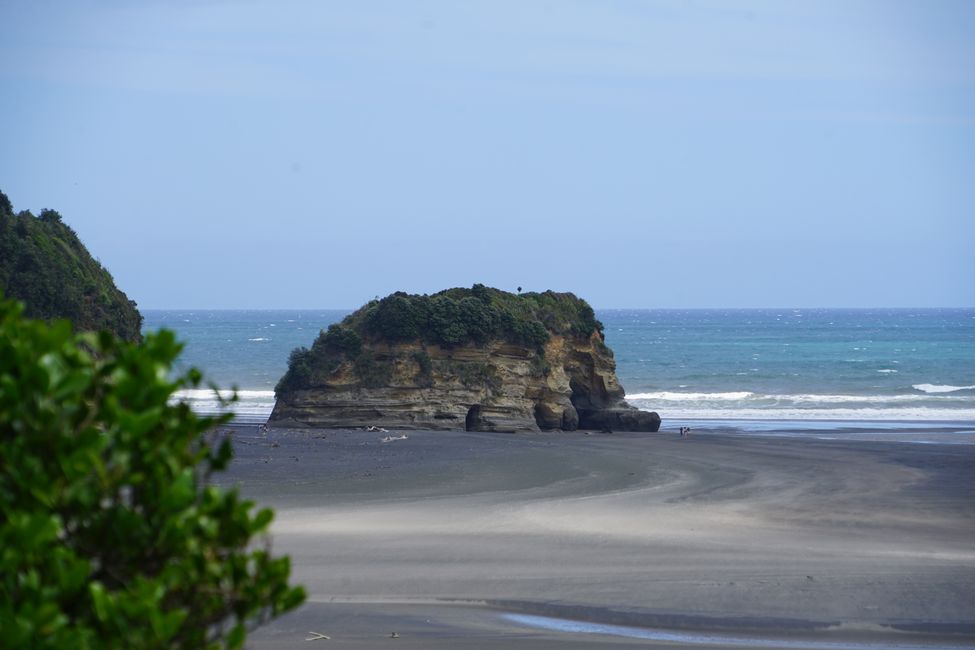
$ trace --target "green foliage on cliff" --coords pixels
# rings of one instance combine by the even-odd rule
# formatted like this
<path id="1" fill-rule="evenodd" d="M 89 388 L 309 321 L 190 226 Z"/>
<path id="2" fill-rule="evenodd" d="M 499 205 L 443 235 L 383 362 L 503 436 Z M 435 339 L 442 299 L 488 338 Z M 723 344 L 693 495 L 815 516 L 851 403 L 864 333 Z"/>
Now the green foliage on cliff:
<path id="1" fill-rule="evenodd" d="M 492 340 L 500 340 L 522 345 L 538 347 L 544 345 L 551 334 L 588 338 L 593 332 L 602 329 L 591 307 L 573 294 L 551 292 L 514 294 L 476 284 L 471 288 L 453 288 L 431 295 L 414 295 L 398 292 L 377 301 L 372 301 L 343 321 L 342 326 L 358 332 L 366 339 L 392 342 L 417 341 L 445 346 L 485 343 Z"/>
<path id="2" fill-rule="evenodd" d="M 303 590 L 288 585 L 289 558 L 272 556 L 266 536 L 273 513 L 209 483 L 210 474 L 227 467 L 232 447 L 214 437 L 212 428 L 228 419 L 196 416 L 185 403 L 169 403 L 176 389 L 198 387 L 202 378 L 196 369 L 170 382 L 169 371 L 181 348 L 168 330 L 149 335 L 139 344 L 122 341 L 107 332 L 74 334 L 66 320 L 50 324 L 23 318 L 21 304 L 0 300 L 0 629 L 4 648 L 242 648 L 248 627 L 296 607 L 304 598 Z"/>
<path id="3" fill-rule="evenodd" d="M 364 344 L 379 342 L 388 343 L 416 342 L 445 347 L 486 344 L 491 341 L 503 341 L 541 350 L 551 336 L 556 335 L 586 339 L 603 329 L 591 307 L 583 300 L 570 293 L 543 292 L 515 294 L 476 284 L 471 288 L 453 288 L 431 295 L 418 295 L 398 292 L 379 300 L 372 301 L 321 334 L 310 349 L 300 348 L 292 352 L 288 370 L 276 387 L 279 396 L 298 389 L 321 385 L 344 360 L 353 362 L 363 386 L 380 386 L 388 374 L 376 367 L 383 364 L 373 358 L 361 359 Z M 421 374 L 429 372 L 419 359 Z"/>
<path id="4" fill-rule="evenodd" d="M 354 359 L 354 365 L 357 376 L 361 385 L 367 388 L 377 388 L 385 386 L 392 376 L 392 367 L 390 363 L 377 359 L 375 355 L 370 352 L 363 352 Z"/>
<path id="5" fill-rule="evenodd" d="M 418 371 L 416 377 L 418 384 L 422 386 L 429 387 L 433 385 L 433 365 L 432 360 L 429 354 L 426 350 L 421 350 L 413 353 L 411 358 L 417 363 Z"/>
<path id="6" fill-rule="evenodd" d="M 26 210 L 16 215 L 7 196 L 0 192 L 0 293 L 25 302 L 28 316 L 48 320 L 63 318 L 70 320 L 78 331 L 89 331 L 106 329 L 127 340 L 139 340 L 142 318 L 133 302 L 117 288 L 107 270 L 91 256 L 74 231 L 62 221 L 61 215 L 52 210 L 44 210 L 36 217 Z"/>
<path id="7" fill-rule="evenodd" d="M 356 331 L 334 323 L 326 331 L 322 331 L 311 349 L 303 347 L 296 348 L 290 353 L 287 372 L 278 382 L 275 389 L 279 395 L 302 388 L 319 384 L 340 365 L 343 360 L 358 361 L 362 351 L 362 339 Z M 358 365 L 364 372 L 372 369 L 370 359 L 365 359 Z M 371 383 L 381 381 L 383 376 L 374 372 L 367 372 Z"/>
<path id="8" fill-rule="evenodd" d="M 501 379 L 491 366 L 484 363 L 466 363 L 448 362 L 453 366 L 451 369 L 453 374 L 457 376 L 461 384 L 469 388 L 486 387 L 493 391 L 499 390 L 502 385 Z"/>

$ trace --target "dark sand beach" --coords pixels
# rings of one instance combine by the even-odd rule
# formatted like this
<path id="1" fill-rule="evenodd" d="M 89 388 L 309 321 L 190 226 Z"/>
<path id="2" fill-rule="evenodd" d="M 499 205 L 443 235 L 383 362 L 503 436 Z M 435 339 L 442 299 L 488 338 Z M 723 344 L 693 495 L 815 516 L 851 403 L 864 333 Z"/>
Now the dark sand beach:
<path id="1" fill-rule="evenodd" d="M 248 648 L 308 647 L 311 630 L 332 638 L 313 642 L 336 648 L 456 648 L 777 647 L 788 648 L 975 647 L 975 446 L 738 436 L 726 434 L 586 434 L 582 432 L 523 435 L 479 433 L 408 432 L 406 440 L 381 441 L 396 432 L 273 430 L 262 438 L 253 427 L 235 427 L 236 459 L 222 483 L 240 485 L 244 494 L 276 509 L 274 549 L 292 555 L 294 579 L 306 586 L 310 598 L 302 608 L 252 633 Z"/>

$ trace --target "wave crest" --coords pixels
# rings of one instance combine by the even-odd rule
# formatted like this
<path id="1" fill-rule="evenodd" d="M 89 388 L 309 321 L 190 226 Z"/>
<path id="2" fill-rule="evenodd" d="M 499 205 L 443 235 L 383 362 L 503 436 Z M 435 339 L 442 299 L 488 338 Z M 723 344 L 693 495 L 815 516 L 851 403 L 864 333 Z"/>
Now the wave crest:
<path id="1" fill-rule="evenodd" d="M 737 392 L 697 393 L 689 393 L 665 391 L 657 392 L 628 394 L 624 397 L 627 399 L 661 400 L 672 401 L 740 401 L 754 396 L 754 393 L 745 391 Z"/>
<path id="2" fill-rule="evenodd" d="M 216 398 L 212 389 L 182 389 L 176 391 L 174 395 L 177 399 L 198 400 L 204 399 L 208 400 Z M 264 398 L 273 399 L 275 394 L 273 390 L 238 390 L 236 393 L 240 399 L 260 399 Z M 227 400 L 233 396 L 234 390 L 222 389 L 219 392 L 220 397 Z"/>
<path id="3" fill-rule="evenodd" d="M 968 389 L 965 387 L 925 386 L 933 393 L 869 394 L 865 395 L 843 394 L 766 394 L 743 391 L 706 393 L 663 391 L 628 394 L 625 399 L 638 409 L 658 411 L 665 418 L 711 418 L 715 417 L 757 419 L 839 419 L 918 420 L 925 419 L 970 421 L 975 420 L 975 396 L 968 394 L 938 394 Z"/>
<path id="4" fill-rule="evenodd" d="M 916 390 L 930 394 L 948 393 L 969 390 L 975 390 L 975 385 L 967 386 L 937 385 L 929 384 L 918 384 L 911 386 Z"/>

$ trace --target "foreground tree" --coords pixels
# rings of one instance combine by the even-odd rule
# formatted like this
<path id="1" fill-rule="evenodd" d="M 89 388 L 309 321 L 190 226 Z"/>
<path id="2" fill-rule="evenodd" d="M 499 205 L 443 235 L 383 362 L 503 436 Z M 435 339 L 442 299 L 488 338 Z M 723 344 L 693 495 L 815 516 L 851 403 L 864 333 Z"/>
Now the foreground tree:
<path id="1" fill-rule="evenodd" d="M 168 401 L 178 388 L 199 386 L 202 376 L 194 369 L 172 382 L 167 375 L 181 348 L 170 331 L 147 335 L 141 344 L 128 343 L 108 334 L 74 334 L 66 321 L 46 323 L 25 319 L 20 303 L 0 301 L 0 634 L 4 647 L 59 648 L 241 648 L 248 629 L 302 603 L 304 590 L 289 585 L 290 559 L 272 557 L 266 532 L 273 513 L 240 498 L 236 490 L 223 490 L 208 484 L 210 473 L 226 468 L 233 452 L 227 440 L 218 444 L 215 428 L 227 419 L 196 416 L 185 404 Z"/>

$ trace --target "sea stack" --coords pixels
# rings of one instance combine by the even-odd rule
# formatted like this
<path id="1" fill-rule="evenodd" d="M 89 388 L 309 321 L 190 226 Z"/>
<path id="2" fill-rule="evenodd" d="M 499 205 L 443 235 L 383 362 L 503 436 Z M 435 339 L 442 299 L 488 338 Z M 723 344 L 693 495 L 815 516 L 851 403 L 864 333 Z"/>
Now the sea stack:
<path id="1" fill-rule="evenodd" d="M 393 429 L 453 430 L 515 432 L 584 429 L 657 432 L 661 423 L 658 414 L 639 410 L 624 402 L 624 391 L 616 378 L 613 353 L 605 344 L 602 327 L 589 304 L 572 294 L 551 292 L 514 294 L 476 284 L 471 289 L 453 288 L 431 295 L 412 295 L 400 292 L 372 301 L 319 335 L 310 349 L 298 348 L 291 353 L 288 370 L 276 387 L 276 404 L 270 420 L 281 425 L 327 428 L 378 426 Z"/>

